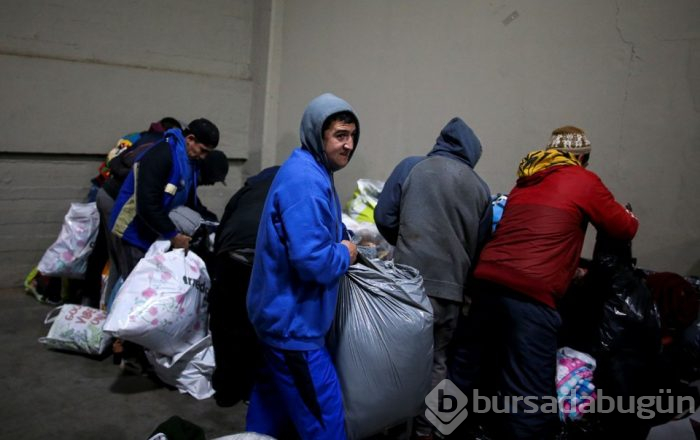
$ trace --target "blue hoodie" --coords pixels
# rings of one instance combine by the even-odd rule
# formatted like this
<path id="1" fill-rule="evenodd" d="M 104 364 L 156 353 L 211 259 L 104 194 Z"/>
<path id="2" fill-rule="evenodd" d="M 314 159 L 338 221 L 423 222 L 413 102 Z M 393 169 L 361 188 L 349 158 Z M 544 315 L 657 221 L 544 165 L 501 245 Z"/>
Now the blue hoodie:
<path id="1" fill-rule="evenodd" d="M 247 299 L 248 315 L 259 337 L 265 344 L 279 349 L 298 350 L 314 350 L 324 346 L 324 339 L 334 318 L 339 280 L 349 267 L 350 256 L 346 247 L 340 243 L 346 232 L 342 223 L 341 208 L 324 152 L 322 126 L 329 116 L 342 111 L 355 112 L 348 103 L 331 94 L 324 94 L 310 101 L 301 120 L 300 135 L 302 143 L 281 166 L 269 190 L 261 218 L 256 243 L 255 259 Z M 359 138 L 359 124 L 357 125 L 355 149 Z"/>

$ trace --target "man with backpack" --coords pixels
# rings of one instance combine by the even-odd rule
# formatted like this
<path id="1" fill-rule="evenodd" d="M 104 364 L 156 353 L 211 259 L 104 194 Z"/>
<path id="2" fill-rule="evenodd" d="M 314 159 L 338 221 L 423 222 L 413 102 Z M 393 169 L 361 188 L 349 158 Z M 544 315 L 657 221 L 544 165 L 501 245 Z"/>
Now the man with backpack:
<path id="1" fill-rule="evenodd" d="M 110 265 L 109 274 L 105 288 L 108 296 L 111 292 L 122 273 L 117 257 L 120 247 L 119 239 L 110 232 L 109 219 L 115 200 L 137 157 L 161 139 L 166 131 L 173 128 L 181 129 L 181 125 L 175 118 L 166 117 L 157 122 L 151 123 L 148 130 L 125 135 L 117 142 L 117 146 L 109 153 L 101 168 L 100 175 L 93 180 L 93 182 L 101 182 L 101 186 L 98 190 L 96 196 L 96 202 L 100 218 L 100 230 L 98 234 L 96 247 L 101 245 L 106 251 L 104 256 L 89 260 L 86 278 L 97 277 L 98 287 L 103 267 L 109 257 Z"/>
<path id="2" fill-rule="evenodd" d="M 178 232 L 168 213 L 175 208 L 185 205 L 198 210 L 198 203 L 196 191 L 199 173 L 199 164 L 219 143 L 219 129 L 206 118 L 194 119 L 183 131 L 176 128 L 166 131 L 163 138 L 139 156 L 122 186 L 110 216 L 110 226 L 112 233 L 121 238 L 122 252 L 117 256 L 123 276 L 127 276 L 156 239 L 169 239 L 174 248 L 188 248 L 191 237 Z"/>

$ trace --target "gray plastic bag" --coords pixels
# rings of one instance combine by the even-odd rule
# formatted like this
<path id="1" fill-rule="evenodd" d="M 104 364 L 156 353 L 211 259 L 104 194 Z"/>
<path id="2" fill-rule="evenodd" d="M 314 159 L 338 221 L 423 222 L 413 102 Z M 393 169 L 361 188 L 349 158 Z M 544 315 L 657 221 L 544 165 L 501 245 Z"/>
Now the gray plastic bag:
<path id="1" fill-rule="evenodd" d="M 419 413 L 425 397 L 430 390 L 430 383 L 433 352 L 433 320 L 431 304 L 424 291 L 422 278 L 415 268 L 376 259 L 369 260 L 361 256 L 341 280 L 335 320 L 328 337 L 328 346 L 334 360 L 342 389 L 348 438 L 353 439 L 364 438 L 407 420 Z"/>

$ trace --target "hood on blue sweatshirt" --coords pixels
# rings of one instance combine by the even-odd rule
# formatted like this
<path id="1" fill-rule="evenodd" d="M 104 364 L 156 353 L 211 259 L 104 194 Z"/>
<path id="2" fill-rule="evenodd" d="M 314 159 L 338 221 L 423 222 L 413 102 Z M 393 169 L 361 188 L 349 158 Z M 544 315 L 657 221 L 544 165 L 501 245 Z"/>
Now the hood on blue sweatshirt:
<path id="1" fill-rule="evenodd" d="M 301 147 L 309 152 L 327 169 L 329 169 L 324 147 L 322 130 L 324 122 L 331 116 L 337 113 L 345 111 L 352 113 L 355 119 L 356 129 L 354 140 L 354 148 L 350 155 L 350 160 L 358 146 L 360 131 L 359 120 L 353 108 L 344 100 L 330 93 L 325 93 L 310 101 L 305 110 L 300 125 L 300 133 Z"/>
<path id="2" fill-rule="evenodd" d="M 480 141 L 469 126 L 460 117 L 453 117 L 443 128 L 440 134 L 436 140 L 436 143 L 428 156 L 438 155 L 452 157 L 462 161 L 472 168 L 476 165 L 482 154 L 482 147 Z"/>

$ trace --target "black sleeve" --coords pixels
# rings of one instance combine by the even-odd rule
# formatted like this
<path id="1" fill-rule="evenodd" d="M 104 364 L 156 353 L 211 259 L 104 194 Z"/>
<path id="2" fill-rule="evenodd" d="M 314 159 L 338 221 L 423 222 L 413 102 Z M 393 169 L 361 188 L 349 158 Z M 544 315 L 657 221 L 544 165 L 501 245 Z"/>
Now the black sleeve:
<path id="1" fill-rule="evenodd" d="M 215 235 L 214 246 L 214 251 L 217 255 L 221 250 L 225 242 L 224 238 L 228 237 L 232 235 L 231 229 L 233 228 L 234 219 L 233 218 L 238 208 L 239 201 L 248 188 L 247 182 L 246 185 L 237 191 L 229 200 L 226 206 Z M 227 251 L 231 249 L 223 249 Z"/>
<path id="2" fill-rule="evenodd" d="M 167 212 L 163 206 L 164 191 L 173 166 L 173 162 L 169 145 L 165 142 L 160 142 L 147 151 L 137 164 L 136 173 L 136 205 L 137 213 L 148 227 L 164 238 L 169 239 L 177 234 L 176 227 L 169 217 Z"/>
<path id="3" fill-rule="evenodd" d="M 111 177 L 116 177 L 119 181 L 123 182 L 128 175 L 131 170 L 131 164 L 124 163 L 125 153 L 121 153 L 123 154 L 118 155 L 111 160 L 108 165 L 109 167 Z"/>

